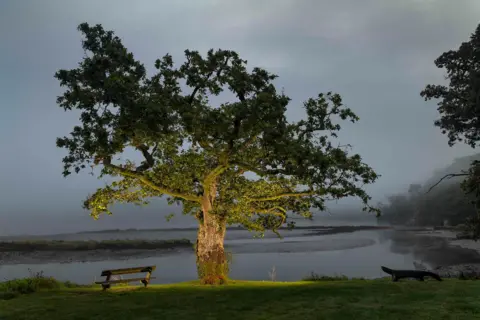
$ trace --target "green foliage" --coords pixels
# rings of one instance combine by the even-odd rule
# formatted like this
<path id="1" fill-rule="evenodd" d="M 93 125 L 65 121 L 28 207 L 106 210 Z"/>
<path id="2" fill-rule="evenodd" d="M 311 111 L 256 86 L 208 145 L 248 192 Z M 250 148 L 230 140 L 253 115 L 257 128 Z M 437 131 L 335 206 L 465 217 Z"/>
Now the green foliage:
<path id="1" fill-rule="evenodd" d="M 169 213 L 171 214 L 168 214 L 165 218 L 168 223 L 175 215 L 174 213 Z"/>
<path id="2" fill-rule="evenodd" d="M 333 93 L 321 94 L 304 102 L 307 118 L 296 123 L 287 121 L 285 112 L 290 100 L 283 92 L 278 92 L 273 83 L 276 76 L 260 68 L 247 69 L 246 63 L 237 53 L 227 50 L 210 50 L 205 57 L 196 51 L 185 50 L 185 62 L 176 67 L 168 54 L 155 62 L 155 73 L 149 77 L 145 68 L 111 31 L 105 31 L 101 25 L 91 26 L 84 22 L 78 27 L 84 37 L 82 43 L 86 55 L 75 69 L 58 71 L 55 76 L 66 90 L 57 100 L 58 104 L 67 111 L 76 110 L 80 112 L 80 125 L 74 127 L 70 135 L 57 139 L 57 146 L 68 150 L 68 155 L 63 159 L 65 176 L 89 167 L 101 166 L 102 174 L 116 177 L 115 182 L 99 189 L 85 201 L 85 208 L 89 209 L 93 217 L 110 212 L 109 207 L 115 203 L 147 204 L 149 198 L 167 195 L 169 203 L 182 203 L 184 213 L 194 215 L 201 221 L 200 205 L 207 196 L 212 205 L 211 213 L 224 217 L 228 224 L 241 224 L 253 231 L 275 230 L 287 221 L 289 211 L 309 217 L 311 207 L 324 210 L 326 201 L 355 195 L 362 200 L 367 211 L 379 212 L 368 204 L 370 198 L 361 186 L 375 181 L 379 176 L 357 155 L 348 155 L 349 147 L 335 146 L 331 140 L 341 128 L 335 119 L 357 122 L 358 118 L 350 109 L 345 107 L 340 96 Z M 115 161 L 128 149 L 136 149 L 143 160 L 139 165 L 130 159 L 123 162 Z M 226 90 L 238 99 L 213 106 L 209 99 Z"/>
<path id="3" fill-rule="evenodd" d="M 12 299 L 20 295 L 33 293 L 42 290 L 50 290 L 63 288 L 67 288 L 80 287 L 70 282 L 60 282 L 51 277 L 44 276 L 43 272 L 33 272 L 29 269 L 30 276 L 26 278 L 10 280 L 4 282 L 0 282 L 0 300 L 7 300 Z"/>
<path id="4" fill-rule="evenodd" d="M 444 53 L 434 61 L 437 68 L 445 68 L 448 85 L 427 85 L 420 95 L 426 100 L 435 99 L 439 100 L 437 109 L 440 115 L 439 119 L 435 121 L 435 126 L 441 128 L 443 134 L 447 134 L 449 139 L 449 145 L 453 146 L 456 142 L 464 142 L 473 148 L 478 145 L 480 138 L 480 57 L 479 53 L 480 47 L 480 24 L 470 37 L 469 41 L 463 42 L 457 50 L 451 50 Z M 462 188 L 466 193 L 475 195 L 475 202 L 477 209 L 480 204 L 480 161 L 473 161 L 469 170 L 459 173 L 451 173 L 445 177 L 465 176 Z M 480 212 L 470 218 L 466 223 L 471 224 L 476 236 L 480 238 L 480 226 L 475 225 L 480 222 Z"/>
<path id="5" fill-rule="evenodd" d="M 439 99 L 438 108 L 441 117 L 434 124 L 441 128 L 443 133 L 448 134 L 450 146 L 454 144 L 458 141 L 463 141 L 473 147 L 476 146 L 479 140 L 480 120 L 478 108 L 479 102 L 478 98 L 480 91 L 480 55 L 477 53 L 480 48 L 480 24 L 471 36 L 469 41 L 463 42 L 457 50 L 450 50 L 444 53 L 435 60 L 435 65 L 439 68 L 445 68 L 447 73 L 446 78 L 449 82 L 449 86 L 441 85 L 427 85 L 420 95 L 426 100 L 435 99 Z"/>

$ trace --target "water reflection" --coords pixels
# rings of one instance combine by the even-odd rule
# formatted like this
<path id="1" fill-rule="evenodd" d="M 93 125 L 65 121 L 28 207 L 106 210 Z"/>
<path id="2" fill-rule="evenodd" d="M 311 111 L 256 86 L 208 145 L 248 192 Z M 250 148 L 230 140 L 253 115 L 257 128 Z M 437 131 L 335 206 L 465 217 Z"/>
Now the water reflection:
<path id="1" fill-rule="evenodd" d="M 415 260 L 423 262 L 433 268 L 440 266 L 445 266 L 466 263 L 480 263 L 480 255 L 477 251 L 449 245 L 448 240 L 444 238 L 425 235 L 416 235 L 412 232 L 400 231 L 390 231 L 386 232 L 382 232 L 381 237 L 388 241 L 389 238 L 391 242 L 390 250 L 395 253 L 404 254 L 409 254 L 413 256 Z"/>

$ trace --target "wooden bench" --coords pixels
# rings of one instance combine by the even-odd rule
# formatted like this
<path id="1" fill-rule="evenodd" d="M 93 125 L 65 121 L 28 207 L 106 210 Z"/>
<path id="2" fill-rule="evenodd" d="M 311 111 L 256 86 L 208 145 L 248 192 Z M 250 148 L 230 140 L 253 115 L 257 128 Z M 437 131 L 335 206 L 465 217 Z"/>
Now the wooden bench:
<path id="1" fill-rule="evenodd" d="M 105 276 L 107 278 L 103 281 L 98 281 L 94 283 L 101 284 L 104 291 L 105 290 L 111 287 L 111 284 L 126 283 L 140 281 L 146 288 L 151 279 L 155 279 L 155 277 L 151 277 L 151 273 L 156 269 L 156 266 L 144 266 L 146 267 L 126 268 L 122 269 L 104 270 L 102 271 L 101 276 Z M 136 273 L 146 273 L 145 277 L 137 278 L 131 278 L 115 280 L 111 280 L 111 277 L 117 275 L 134 274 Z"/>
<path id="2" fill-rule="evenodd" d="M 442 281 L 441 277 L 439 275 L 432 272 L 427 271 L 411 270 L 395 270 L 387 268 L 388 267 L 381 266 L 382 271 L 392 276 L 392 281 L 395 282 L 403 278 L 414 278 L 420 281 L 424 281 L 425 276 L 426 277 L 431 277 L 437 280 L 438 281 Z"/>

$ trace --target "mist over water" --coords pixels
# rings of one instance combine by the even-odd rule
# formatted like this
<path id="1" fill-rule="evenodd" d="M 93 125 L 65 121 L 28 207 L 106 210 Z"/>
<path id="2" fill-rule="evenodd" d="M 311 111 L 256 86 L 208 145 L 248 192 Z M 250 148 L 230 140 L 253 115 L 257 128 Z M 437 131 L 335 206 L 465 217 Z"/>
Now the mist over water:
<path id="1" fill-rule="evenodd" d="M 322 92 L 338 92 L 346 105 L 359 115 L 360 121 L 354 125 L 344 124 L 339 137 L 342 144 L 351 144 L 364 160 L 382 176 L 376 184 L 366 187 L 374 202 L 384 201 L 385 196 L 405 189 L 410 184 L 427 179 L 435 169 L 447 166 L 457 157 L 475 153 L 467 146 L 448 147 L 446 138 L 432 123 L 439 116 L 434 103 L 425 103 L 419 94 L 426 83 L 443 83 L 443 73 L 432 63 L 442 52 L 454 48 L 467 39 L 478 23 L 480 1 L 464 0 L 461 6 L 450 0 L 422 1 L 413 0 L 397 1 L 367 0 L 367 6 L 356 0 L 336 1 L 284 0 L 273 10 L 257 1 L 215 1 L 183 3 L 146 0 L 133 5 L 129 2 L 86 0 L 73 4 L 58 0 L 34 1 L 3 0 L 0 6 L 0 38 L 4 48 L 0 54 L 0 146 L 2 150 L 0 172 L 0 235 L 69 233 L 87 230 L 166 227 L 164 217 L 172 212 L 179 213 L 179 208 L 168 207 L 164 200 L 155 201 L 152 208 L 117 207 L 114 216 L 93 221 L 81 207 L 82 201 L 106 182 L 84 173 L 63 178 L 61 160 L 66 154 L 55 146 L 56 138 L 68 134 L 78 122 L 78 114 L 65 112 L 56 105 L 56 96 L 63 92 L 53 74 L 61 68 L 74 68 L 82 58 L 81 37 L 76 28 L 80 22 L 101 23 L 108 30 L 114 30 L 130 51 L 151 70 L 156 59 L 169 52 L 177 63 L 186 48 L 204 53 L 211 48 L 233 49 L 249 62 L 249 66 L 259 66 L 280 76 L 274 83 L 293 99 L 285 116 L 295 122 L 304 116 L 303 101 Z M 168 225 L 178 227 L 196 225 L 192 219 L 179 216 Z M 359 204 L 347 198 L 346 203 L 354 207 Z M 182 19 L 175 18 L 181 11 Z"/>

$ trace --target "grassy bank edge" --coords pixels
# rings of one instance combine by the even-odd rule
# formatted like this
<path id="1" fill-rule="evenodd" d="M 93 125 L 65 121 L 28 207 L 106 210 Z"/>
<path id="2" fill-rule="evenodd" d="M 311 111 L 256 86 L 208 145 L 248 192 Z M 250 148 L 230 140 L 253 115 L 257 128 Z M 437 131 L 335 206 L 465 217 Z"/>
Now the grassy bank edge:
<path id="1" fill-rule="evenodd" d="M 91 289 L 96 290 L 100 290 L 100 286 L 95 284 L 80 285 L 69 281 L 59 281 L 52 277 L 45 276 L 42 272 L 35 272 L 30 271 L 30 275 L 27 277 L 0 282 L 0 300 L 7 300 L 15 298 L 21 295 L 29 294 L 41 291 L 64 290 L 71 290 L 78 289 L 87 290 Z M 344 281 L 376 281 L 383 280 L 384 278 L 369 280 L 362 278 L 349 278 L 345 276 L 323 276 L 313 272 L 301 280 L 292 282 L 266 281 L 229 280 L 227 286 L 250 285 L 256 286 L 261 285 L 265 286 L 272 285 L 284 285 L 305 284 L 317 282 Z M 166 288 L 192 286 L 206 287 L 196 280 L 171 284 L 153 284 L 148 287 L 161 288 Z M 111 290 L 125 289 L 125 287 L 134 288 L 140 287 L 139 285 L 131 284 L 114 285 Z"/>

